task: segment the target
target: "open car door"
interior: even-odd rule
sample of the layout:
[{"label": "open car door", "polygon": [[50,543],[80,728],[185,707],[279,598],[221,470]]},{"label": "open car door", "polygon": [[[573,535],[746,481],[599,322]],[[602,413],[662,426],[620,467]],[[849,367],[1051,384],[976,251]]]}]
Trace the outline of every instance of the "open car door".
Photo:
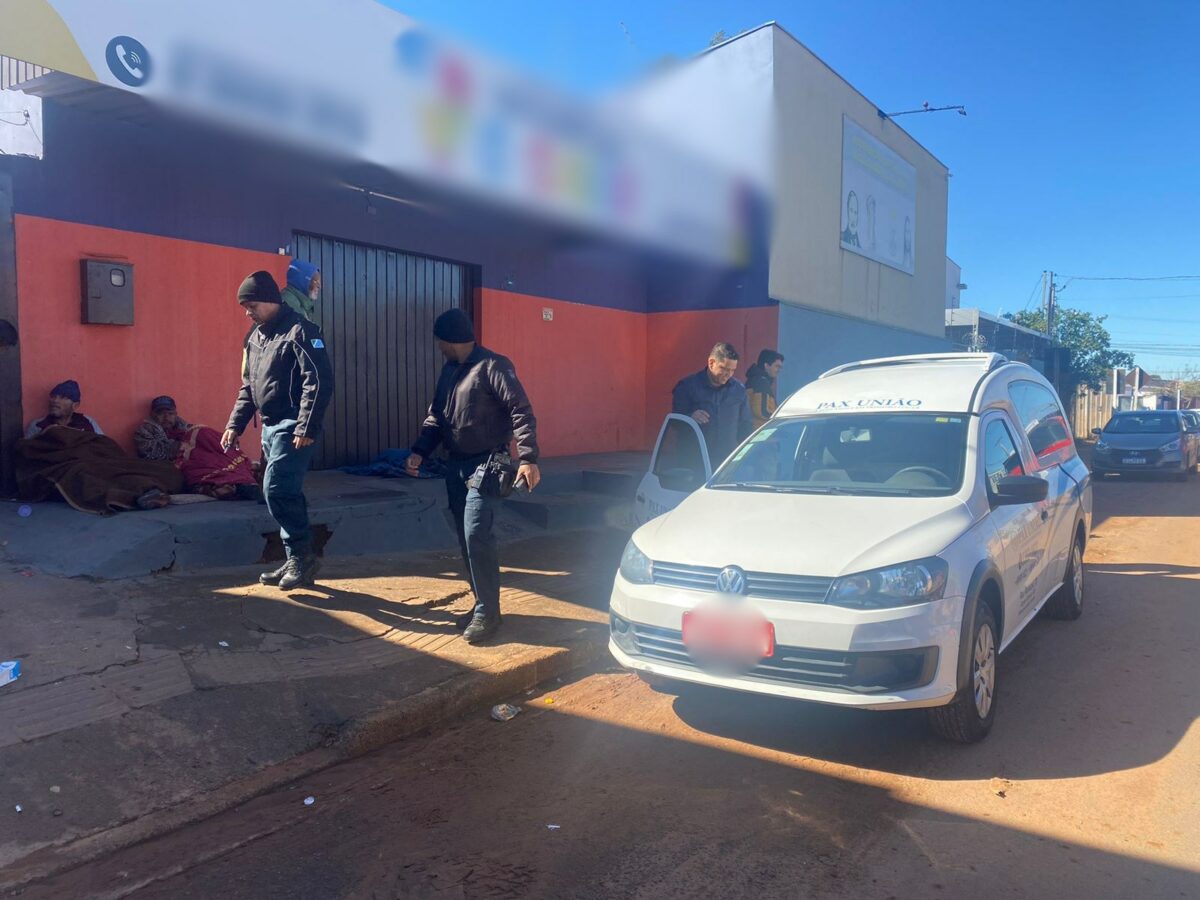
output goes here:
[{"label": "open car door", "polygon": [[685,497],[705,484],[712,475],[712,468],[703,436],[697,423],[688,416],[669,414],[662,425],[648,471],[638,487],[635,505],[635,516],[639,526],[667,512],[679,505]]}]

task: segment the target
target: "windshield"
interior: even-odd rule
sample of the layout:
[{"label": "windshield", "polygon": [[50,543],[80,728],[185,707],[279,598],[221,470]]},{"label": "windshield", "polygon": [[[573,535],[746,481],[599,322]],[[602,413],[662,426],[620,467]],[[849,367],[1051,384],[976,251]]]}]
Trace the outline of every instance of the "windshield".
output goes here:
[{"label": "windshield", "polygon": [[1116,416],[1110,419],[1104,430],[1108,434],[1160,434],[1175,433],[1179,431],[1179,418],[1174,414],[1149,413]]},{"label": "windshield", "polygon": [[776,419],[764,426],[720,468],[710,484],[711,488],[806,493],[942,496],[954,493],[961,487],[966,453],[967,416],[914,413],[875,413]]}]

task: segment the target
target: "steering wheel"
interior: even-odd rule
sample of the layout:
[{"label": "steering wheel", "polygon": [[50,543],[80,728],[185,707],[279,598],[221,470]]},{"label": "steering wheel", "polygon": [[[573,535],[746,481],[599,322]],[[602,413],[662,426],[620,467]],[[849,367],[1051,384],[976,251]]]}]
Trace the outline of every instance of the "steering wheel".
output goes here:
[{"label": "steering wheel", "polygon": [[894,481],[899,477],[908,473],[914,473],[926,475],[933,479],[938,487],[949,487],[950,482],[947,476],[942,472],[931,467],[921,466],[913,466],[902,469],[894,474],[888,479],[888,484]]}]

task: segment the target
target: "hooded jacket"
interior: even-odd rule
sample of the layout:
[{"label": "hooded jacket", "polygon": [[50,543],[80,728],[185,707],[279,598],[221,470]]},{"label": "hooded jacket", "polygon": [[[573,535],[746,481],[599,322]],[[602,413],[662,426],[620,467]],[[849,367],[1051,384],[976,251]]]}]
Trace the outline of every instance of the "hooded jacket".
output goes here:
[{"label": "hooded jacket", "polygon": [[248,339],[244,380],[226,428],[242,434],[257,409],[265,425],[272,425],[291,418],[297,420],[294,436],[314,436],[321,430],[325,411],[333,395],[333,371],[320,328],[284,303],[274,319],[254,329]]}]

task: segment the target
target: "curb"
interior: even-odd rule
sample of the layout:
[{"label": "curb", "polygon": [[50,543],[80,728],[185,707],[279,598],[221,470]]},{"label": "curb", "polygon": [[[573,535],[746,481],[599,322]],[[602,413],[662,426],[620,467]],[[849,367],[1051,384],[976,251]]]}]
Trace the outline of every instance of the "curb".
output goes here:
[{"label": "curb", "polygon": [[333,746],[309,751],[207,793],[60,845],[42,848],[0,870],[0,893],[17,892],[109,855],[221,814],[254,798],[381,747],[449,723],[545,681],[592,664],[607,655],[607,642],[586,639],[487,668],[457,674],[437,685],[426,688],[367,717],[349,723]]}]

